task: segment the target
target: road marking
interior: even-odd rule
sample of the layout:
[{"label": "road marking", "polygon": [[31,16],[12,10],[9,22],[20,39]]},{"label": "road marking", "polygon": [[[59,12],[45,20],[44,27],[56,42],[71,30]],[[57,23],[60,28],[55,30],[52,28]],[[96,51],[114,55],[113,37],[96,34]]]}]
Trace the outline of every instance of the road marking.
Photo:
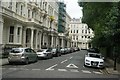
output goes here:
[{"label": "road marking", "polygon": [[53,69],[52,68],[58,65],[56,64],[46,69],[47,70],[55,70]]},{"label": "road marking", "polygon": [[93,71],[93,73],[98,74],[103,74],[103,73],[95,71]]},{"label": "road marking", "polygon": [[65,69],[58,69],[58,71],[68,71]]},{"label": "road marking", "polygon": [[67,59],[61,62],[62,63],[63,63],[69,60],[67,60]]},{"label": "road marking", "polygon": [[17,70],[17,68],[9,68],[9,70]]},{"label": "road marking", "polygon": [[20,70],[28,70],[30,69],[20,68]]},{"label": "road marking", "polygon": [[74,58],[72,57],[68,58],[70,59]]},{"label": "road marking", "polygon": [[34,70],[41,70],[39,69],[31,69]]},{"label": "road marking", "polygon": [[80,72],[77,70],[72,69],[69,71],[74,72]]},{"label": "road marking", "polygon": [[79,68],[74,64],[70,64],[65,67],[74,68]]},{"label": "road marking", "polygon": [[84,73],[92,73],[90,71],[84,70],[80,70]]}]

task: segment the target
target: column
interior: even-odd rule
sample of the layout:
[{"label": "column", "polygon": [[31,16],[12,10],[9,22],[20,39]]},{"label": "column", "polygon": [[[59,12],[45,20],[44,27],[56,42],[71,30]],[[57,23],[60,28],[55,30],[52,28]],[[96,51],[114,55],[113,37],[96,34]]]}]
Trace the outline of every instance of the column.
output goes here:
[{"label": "column", "polygon": [[26,47],[26,30],[28,29],[24,28],[23,31],[23,47]]},{"label": "column", "polygon": [[62,48],[64,48],[64,39],[62,37]]},{"label": "column", "polygon": [[20,27],[20,44],[22,44],[22,33],[23,27]]},{"label": "column", "polygon": [[58,44],[58,37],[56,37],[56,48]]},{"label": "column", "polygon": [[51,47],[53,47],[54,42],[54,38],[52,34],[51,38],[52,36],[51,41]]},{"label": "column", "polygon": [[31,47],[33,50],[33,41],[34,29],[31,29]]},{"label": "column", "polygon": [[39,36],[40,40],[39,38],[40,41],[39,42],[39,46],[41,50],[41,41],[42,33],[40,31]]},{"label": "column", "polygon": [[42,45],[44,46],[44,39],[45,37],[43,32],[43,39],[42,43],[43,41]]},{"label": "column", "polygon": [[38,48],[38,40],[37,42],[38,38],[38,30],[36,30],[36,51]]},{"label": "column", "polygon": [[0,15],[0,44],[3,44],[2,40],[3,42],[3,30],[4,18],[3,20],[1,13]]},{"label": "column", "polygon": [[14,39],[13,43],[18,43],[18,39],[17,34],[18,28],[16,24],[14,27]]}]

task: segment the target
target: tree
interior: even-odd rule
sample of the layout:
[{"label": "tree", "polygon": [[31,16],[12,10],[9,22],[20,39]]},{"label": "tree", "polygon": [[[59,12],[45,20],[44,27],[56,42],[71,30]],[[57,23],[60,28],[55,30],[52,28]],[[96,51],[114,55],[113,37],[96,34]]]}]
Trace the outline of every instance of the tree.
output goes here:
[{"label": "tree", "polygon": [[[92,40],[93,47],[94,46],[100,48],[104,48],[106,49],[108,55],[114,55],[112,54],[115,53],[118,55],[120,46],[120,2],[111,2],[107,3],[99,2],[100,3],[96,2],[89,2],[91,3],[85,2],[85,3],[83,2],[78,4],[83,7],[83,22],[87,23],[89,27],[93,29],[94,31],[95,36]],[[108,50],[113,49],[112,50],[111,52],[114,52],[112,53],[110,53],[110,51]],[[115,57],[114,57],[115,59],[117,58]]]}]

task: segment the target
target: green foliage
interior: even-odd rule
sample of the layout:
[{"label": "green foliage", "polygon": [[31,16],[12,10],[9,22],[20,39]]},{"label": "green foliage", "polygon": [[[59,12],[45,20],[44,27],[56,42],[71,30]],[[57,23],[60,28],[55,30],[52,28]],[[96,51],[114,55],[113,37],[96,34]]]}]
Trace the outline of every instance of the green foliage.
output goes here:
[{"label": "green foliage", "polygon": [[92,42],[93,46],[101,48],[103,48],[107,49],[109,47],[113,48],[115,45],[118,50],[118,47],[120,47],[120,2],[83,2],[78,4],[81,4],[79,5],[83,7],[83,22],[88,24],[88,26],[94,30],[95,37],[92,40]]}]

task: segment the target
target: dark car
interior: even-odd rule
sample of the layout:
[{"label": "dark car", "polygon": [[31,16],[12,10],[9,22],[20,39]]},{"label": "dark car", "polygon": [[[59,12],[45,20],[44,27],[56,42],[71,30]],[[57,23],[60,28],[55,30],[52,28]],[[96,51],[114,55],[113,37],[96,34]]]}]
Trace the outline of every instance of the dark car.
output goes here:
[{"label": "dark car", "polygon": [[95,48],[91,48],[86,51],[90,52],[99,53],[101,51],[99,49]]}]

